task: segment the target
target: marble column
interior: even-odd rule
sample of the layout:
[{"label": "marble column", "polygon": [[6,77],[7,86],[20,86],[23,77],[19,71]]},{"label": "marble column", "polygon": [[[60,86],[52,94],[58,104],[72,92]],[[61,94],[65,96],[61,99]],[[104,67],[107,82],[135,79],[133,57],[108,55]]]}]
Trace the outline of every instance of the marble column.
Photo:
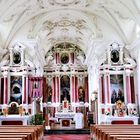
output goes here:
[{"label": "marble column", "polygon": [[26,89],[25,91],[26,86],[26,82],[25,78],[26,80],[25,75],[23,75],[22,78],[22,104],[24,104],[26,100],[25,101],[26,97]]},{"label": "marble column", "polygon": [[104,82],[103,75],[101,73],[99,80],[99,88],[100,86],[99,91],[99,97],[98,101],[101,103],[105,103],[104,96]]},{"label": "marble column", "polygon": [[72,75],[71,78],[71,84],[72,84],[71,88],[72,89],[71,92],[72,90],[71,94],[72,92],[71,97],[71,102],[75,102],[75,75]]},{"label": "marble column", "polygon": [[56,96],[56,102],[59,102],[60,98],[60,89],[59,91],[60,87],[60,77],[57,75],[55,78],[55,87],[56,93],[55,91],[56,95],[55,98]]},{"label": "marble column", "polygon": [[58,102],[58,91],[57,93],[58,89],[57,76],[55,76],[55,101]]},{"label": "marble column", "polygon": [[4,75],[4,91],[3,102],[4,104],[8,104],[8,79],[6,75]]},{"label": "marble column", "polygon": [[88,102],[88,76],[84,77],[85,79],[85,102]]},{"label": "marble column", "polygon": [[55,82],[55,75],[52,80],[52,102],[56,102],[56,100],[55,96],[56,92],[55,87],[56,89]]},{"label": "marble column", "polygon": [[126,69],[126,93],[127,99],[127,103],[131,103],[131,91],[130,78],[130,69]]},{"label": "marble column", "polygon": [[[137,90],[136,95],[136,104],[138,104],[138,109],[140,113],[140,106],[139,108],[140,104],[140,84],[139,86],[140,80],[140,61],[137,61],[136,74],[136,92]],[[140,50],[136,52],[138,52],[137,60],[140,60]]]},{"label": "marble column", "polygon": [[111,102],[110,91],[110,81],[109,83],[110,79],[109,73],[107,68],[105,71],[104,79],[105,87],[105,103],[111,103],[110,100]]},{"label": "marble column", "polygon": [[78,102],[78,78],[79,77],[75,76],[75,102]]}]

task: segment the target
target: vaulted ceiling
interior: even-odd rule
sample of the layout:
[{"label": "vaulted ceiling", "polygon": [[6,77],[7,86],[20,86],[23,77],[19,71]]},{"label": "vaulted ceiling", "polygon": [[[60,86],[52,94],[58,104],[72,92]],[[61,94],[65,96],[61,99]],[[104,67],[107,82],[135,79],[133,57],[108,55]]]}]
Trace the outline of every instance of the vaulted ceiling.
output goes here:
[{"label": "vaulted ceiling", "polygon": [[[0,48],[5,49],[12,45],[16,42],[20,42],[29,47],[28,52],[29,56],[34,57],[38,52],[38,56],[42,61],[42,66],[45,62],[44,57],[48,50],[57,44],[63,42],[70,42],[78,46],[87,54],[90,49],[95,49],[95,55],[101,55],[101,52],[105,50],[109,43],[115,41],[121,44],[126,45],[129,47],[138,41],[140,36],[140,4],[139,0],[0,0]],[[31,48],[34,51],[30,52]]]}]

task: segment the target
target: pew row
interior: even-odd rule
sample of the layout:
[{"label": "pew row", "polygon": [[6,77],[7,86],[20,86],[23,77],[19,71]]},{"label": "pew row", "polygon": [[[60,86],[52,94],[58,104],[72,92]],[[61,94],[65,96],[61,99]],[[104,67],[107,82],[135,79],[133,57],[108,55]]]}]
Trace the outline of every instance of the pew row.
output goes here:
[{"label": "pew row", "polygon": [[126,139],[124,140],[128,139],[128,140],[132,138],[133,139],[140,139],[140,125],[126,125],[128,124],[122,125],[122,124],[120,125],[91,125],[90,127],[91,137],[92,139],[95,138],[98,140],[117,140]]},{"label": "pew row", "polygon": [[11,138],[21,138],[23,140],[41,140],[43,139],[44,131],[44,127],[41,125],[34,126],[33,125],[29,126],[0,126],[0,138],[4,138],[5,135],[5,138],[10,138],[11,135]]}]

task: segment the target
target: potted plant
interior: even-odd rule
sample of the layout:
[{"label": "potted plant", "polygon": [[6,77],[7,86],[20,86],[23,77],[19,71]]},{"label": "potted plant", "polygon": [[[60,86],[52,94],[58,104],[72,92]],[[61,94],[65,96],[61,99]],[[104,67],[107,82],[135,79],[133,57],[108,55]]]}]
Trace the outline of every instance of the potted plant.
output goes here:
[{"label": "potted plant", "polygon": [[43,122],[43,116],[42,115],[37,113],[37,115],[36,113],[33,117],[32,115],[31,124],[34,125],[43,125],[44,120]]}]

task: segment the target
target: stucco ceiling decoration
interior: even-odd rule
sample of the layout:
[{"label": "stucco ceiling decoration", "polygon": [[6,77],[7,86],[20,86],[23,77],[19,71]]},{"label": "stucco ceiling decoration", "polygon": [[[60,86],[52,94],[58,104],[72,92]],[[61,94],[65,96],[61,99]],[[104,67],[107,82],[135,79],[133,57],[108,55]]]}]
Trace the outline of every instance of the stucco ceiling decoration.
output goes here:
[{"label": "stucco ceiling decoration", "polygon": [[[71,42],[76,45],[77,45],[86,53],[91,47],[98,51],[94,52],[92,56],[101,56],[107,48],[107,42],[115,41],[123,44],[127,44],[127,47],[132,45],[130,44],[139,44],[140,30],[140,4],[139,0],[24,0],[20,1],[16,0],[0,0],[0,39],[0,47],[6,48],[13,44],[18,40],[26,41],[27,42],[32,39],[36,41],[41,51],[42,49],[41,55],[44,50],[46,52],[56,44],[62,42]],[[97,43],[98,45],[94,46],[99,39],[104,44]],[[135,45],[132,47],[128,47],[132,49]]]},{"label": "stucco ceiling decoration", "polygon": [[[78,45],[83,44],[85,44],[86,45],[89,41],[89,39],[91,35],[95,37],[96,36],[95,27],[94,23],[92,27],[89,26],[87,20],[86,22],[86,17],[85,20],[83,16],[82,19],[78,14],[78,12],[74,15],[73,16],[63,11],[59,11],[59,15],[58,13],[54,16],[52,13],[52,16],[45,17],[45,16],[41,19],[42,21],[34,27],[33,31],[34,35],[33,35],[34,37],[39,39],[41,43],[43,41],[44,41],[48,44],[52,44],[53,45],[49,47],[53,47],[57,42],[63,42],[68,41]],[[47,50],[46,47],[45,50]],[[60,17],[62,18],[57,18]]]},{"label": "stucco ceiling decoration", "polygon": [[84,7],[89,5],[89,0],[38,0],[38,1],[41,5],[41,6],[45,8],[46,7],[48,7],[48,5],[53,6],[83,6]]}]

